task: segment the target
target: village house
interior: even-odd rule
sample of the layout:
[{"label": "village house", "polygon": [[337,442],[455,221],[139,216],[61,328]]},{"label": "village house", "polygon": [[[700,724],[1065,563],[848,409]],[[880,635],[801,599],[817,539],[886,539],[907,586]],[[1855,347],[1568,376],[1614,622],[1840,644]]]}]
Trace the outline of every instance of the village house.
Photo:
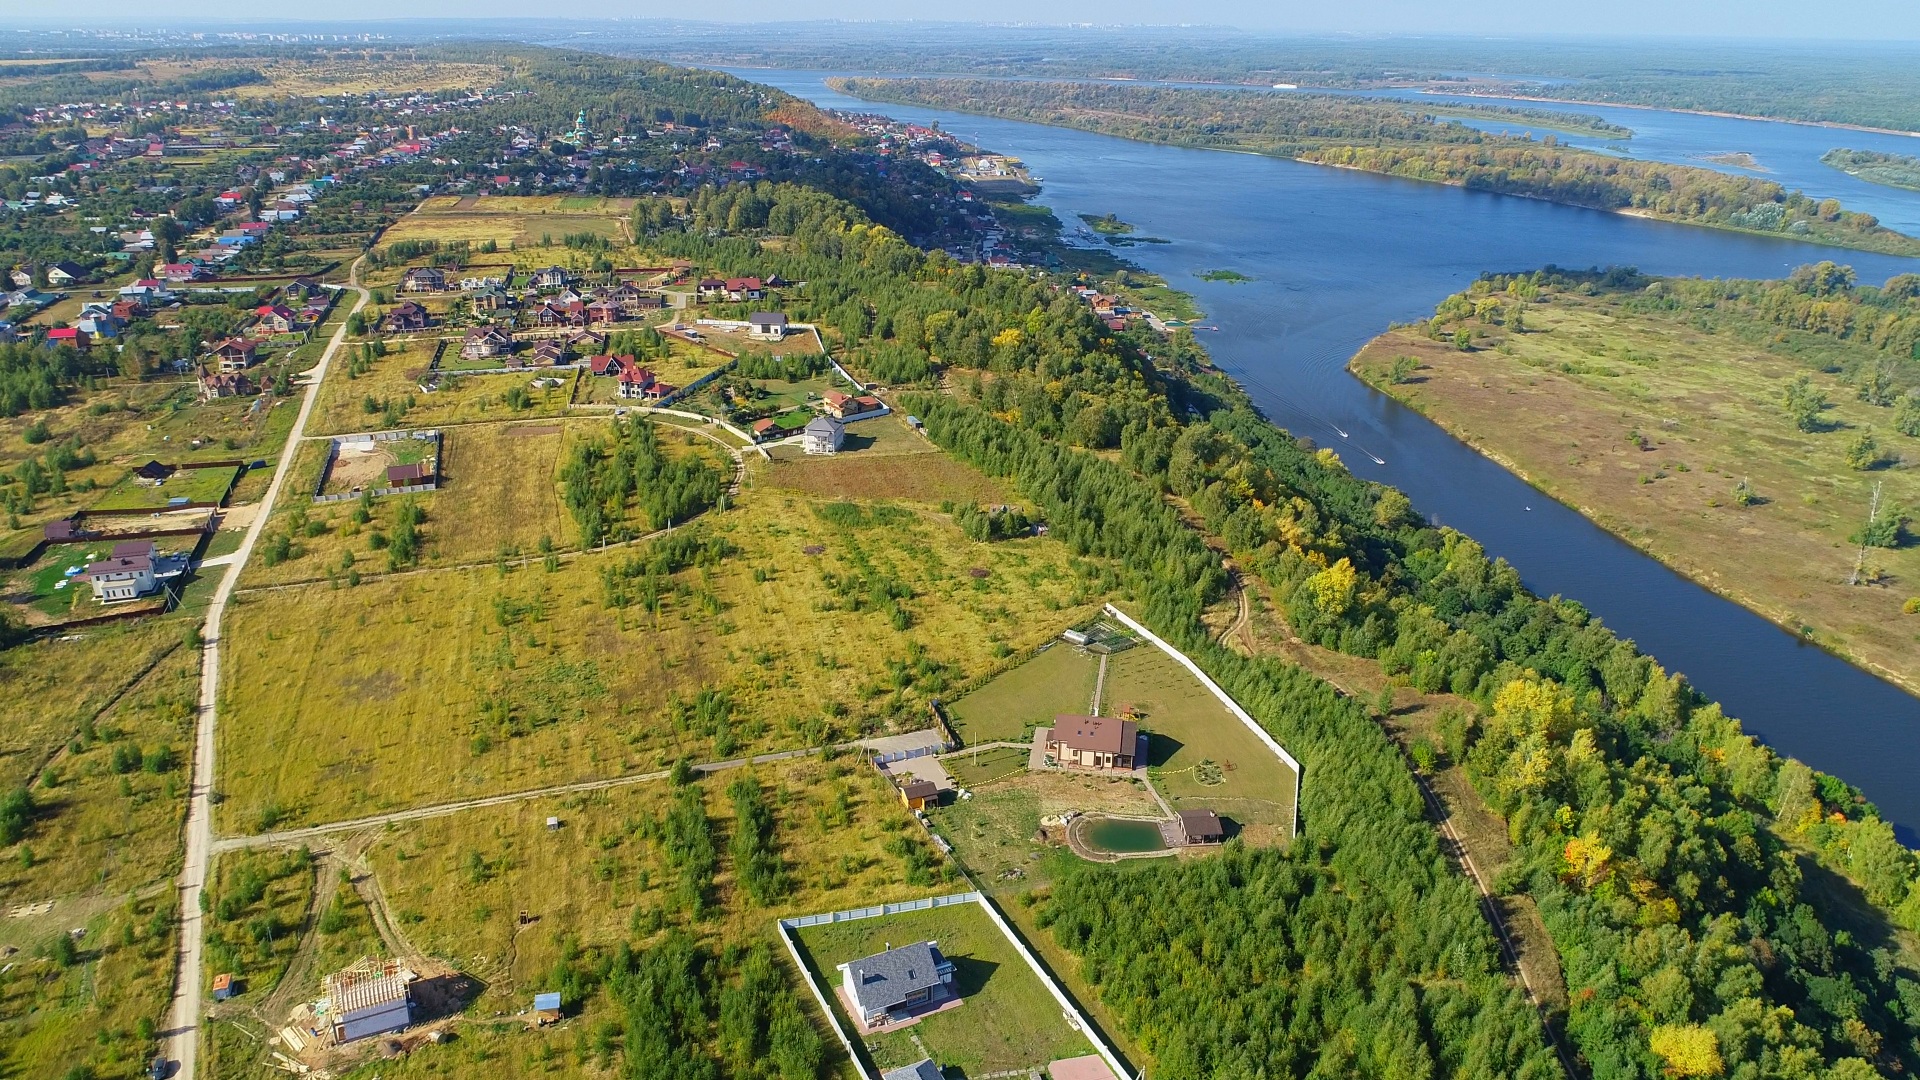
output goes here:
[{"label": "village house", "polygon": [[778,341],[785,337],[788,327],[788,318],[784,313],[751,313],[748,320],[751,338]]},{"label": "village house", "polygon": [[196,281],[204,276],[204,272],[199,265],[189,262],[163,264],[158,268],[158,272],[162,278],[171,283],[180,283]]},{"label": "village house", "polygon": [[398,333],[427,329],[431,324],[431,317],[424,307],[412,301],[406,301],[387,312],[381,324],[383,330],[388,333]]},{"label": "village house", "polygon": [[86,352],[91,346],[91,340],[87,332],[76,327],[53,328],[47,332],[46,341],[49,346],[65,345]]},{"label": "village house", "polygon": [[556,265],[534,272],[530,278],[530,283],[534,289],[563,289],[573,281],[573,274],[565,268]]},{"label": "village house", "polygon": [[916,1062],[889,1070],[881,1074],[880,1080],[944,1080],[945,1072],[930,1058],[924,1058]]},{"label": "village house", "polygon": [[869,395],[855,396],[836,391],[828,391],[823,396],[823,404],[828,414],[838,419],[845,421],[883,412],[887,408],[879,399]]},{"label": "village house", "polygon": [[823,416],[815,418],[807,424],[803,431],[803,449],[807,455],[830,455],[838,452],[844,442],[844,425],[838,420],[831,417]]},{"label": "village house", "polygon": [[478,313],[482,312],[489,313],[512,308],[516,302],[511,293],[500,284],[485,286],[476,290],[469,297],[473,310]]},{"label": "village house", "polygon": [[91,585],[96,599],[106,603],[124,602],[152,593],[157,587],[164,568],[159,565],[160,559],[153,543],[147,540],[134,540],[116,544],[108,558],[89,564],[79,577]]},{"label": "village house", "polygon": [[405,291],[416,292],[442,291],[447,288],[445,272],[435,267],[409,268],[403,275],[402,286]]},{"label": "village house", "polygon": [[556,341],[549,339],[536,342],[531,350],[530,361],[534,366],[558,366],[566,361],[566,349],[564,345]]},{"label": "village house", "polygon": [[605,300],[597,300],[584,306],[584,313],[588,324],[606,324],[620,321],[625,314],[617,303]]},{"label": "village house", "polygon": [[697,285],[697,292],[700,299],[704,301],[715,300],[727,297],[727,284],[725,280],[714,278],[707,278],[699,281]]},{"label": "village house", "polygon": [[764,282],[758,277],[728,278],[725,283],[725,294],[730,301],[739,302],[758,300],[765,298]]},{"label": "village house", "polygon": [[462,357],[469,359],[480,359],[504,356],[512,351],[512,336],[497,327],[474,327],[466,332],[460,352]]},{"label": "village house", "polygon": [[942,954],[934,941],[920,941],[839,965],[844,1000],[862,1026],[871,1027],[942,1002],[953,994],[954,965]]},{"label": "village house", "polygon": [[1137,761],[1144,761],[1144,741],[1134,720],[1061,714],[1057,716],[1053,727],[1043,732],[1045,752],[1053,762],[1061,767],[1105,771],[1126,771],[1134,769]]},{"label": "village house", "polygon": [[243,372],[210,371],[204,364],[197,368],[197,381],[200,399],[204,402],[223,398],[252,395],[255,391],[253,384]]},{"label": "village house", "polygon": [[236,337],[227,339],[215,345],[211,352],[221,372],[234,372],[243,371],[256,362],[257,350],[255,343]]},{"label": "village house", "polygon": [[49,284],[57,286],[74,284],[87,278],[87,270],[71,261],[56,261],[47,267],[46,278]]},{"label": "village house", "polygon": [[284,306],[276,304],[260,305],[255,312],[258,318],[257,327],[267,333],[287,333],[296,329],[296,314]]}]

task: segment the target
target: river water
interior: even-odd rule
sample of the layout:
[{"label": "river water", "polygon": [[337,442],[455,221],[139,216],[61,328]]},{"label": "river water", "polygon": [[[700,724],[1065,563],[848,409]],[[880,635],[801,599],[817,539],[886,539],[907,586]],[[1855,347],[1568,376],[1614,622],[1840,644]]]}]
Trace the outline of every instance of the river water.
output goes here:
[{"label": "river water", "polygon": [[[1780,276],[1800,264],[1829,258],[1851,264],[1868,283],[1920,269],[1920,261],[1650,221],[1596,211],[1262,157],[1161,146],[1047,126],[850,99],[823,84],[828,73],[742,69],[734,72],[830,108],[858,109],[925,123],[1022,160],[1045,181],[1038,199],[1069,224],[1081,213],[1113,214],[1170,243],[1132,246],[1124,254],[1194,296],[1220,330],[1201,341],[1277,424],[1336,449],[1356,475],[1397,486],[1431,519],[1461,530],[1516,566],[1533,591],[1575,598],[1670,669],[1681,672],[1767,743],[1860,786],[1914,844],[1920,813],[1920,699],[1816,648],[1665,568],[1346,372],[1346,360],[1389,323],[1419,319],[1485,271],[1629,264],[1655,274],[1754,278]],[[1805,161],[1836,145],[1864,145],[1851,131],[1634,110],[1606,110],[1637,130],[1663,130],[1661,152],[1688,156],[1745,149],[1765,161]],[[1878,189],[1877,203],[1920,223],[1920,194]],[[1218,267],[1252,276],[1246,284],[1209,283],[1196,274]]]}]

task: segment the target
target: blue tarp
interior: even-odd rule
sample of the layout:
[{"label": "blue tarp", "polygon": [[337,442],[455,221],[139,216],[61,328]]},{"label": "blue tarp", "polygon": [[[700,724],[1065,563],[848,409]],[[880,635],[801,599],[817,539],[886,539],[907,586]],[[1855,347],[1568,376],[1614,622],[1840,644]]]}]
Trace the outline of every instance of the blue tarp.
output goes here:
[{"label": "blue tarp", "polygon": [[534,1009],[541,1011],[559,1011],[562,1007],[561,1003],[562,999],[560,993],[544,993],[536,995],[534,1002]]}]

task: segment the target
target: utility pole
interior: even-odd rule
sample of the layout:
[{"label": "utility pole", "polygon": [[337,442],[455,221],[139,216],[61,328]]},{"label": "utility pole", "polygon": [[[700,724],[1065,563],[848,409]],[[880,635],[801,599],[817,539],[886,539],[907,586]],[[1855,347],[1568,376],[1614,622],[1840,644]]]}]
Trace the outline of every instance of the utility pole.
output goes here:
[{"label": "utility pole", "polygon": [[1862,534],[1862,542],[1856,560],[1856,564],[1848,584],[1854,586],[1860,585],[1873,527],[1878,519],[1878,512],[1882,491],[1882,482],[1877,481],[1874,486],[1871,500],[1869,517]]}]

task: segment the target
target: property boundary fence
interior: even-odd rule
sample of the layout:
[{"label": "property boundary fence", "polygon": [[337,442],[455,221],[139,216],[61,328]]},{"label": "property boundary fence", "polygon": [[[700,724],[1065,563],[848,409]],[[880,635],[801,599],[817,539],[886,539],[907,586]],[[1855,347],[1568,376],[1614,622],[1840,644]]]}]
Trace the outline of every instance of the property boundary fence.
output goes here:
[{"label": "property boundary fence", "polygon": [[1191,659],[1111,604],[1106,604],[1105,611],[1129,628],[1154,644],[1188,670],[1237,718],[1266,746],[1293,770],[1296,780],[1293,804],[1293,819],[1290,825],[1290,839],[1297,836],[1300,813],[1300,794],[1303,770],[1298,761],[1283,747],[1248,713]]},{"label": "property boundary fence", "polygon": [[969,904],[978,905],[1001,934],[1012,945],[1061,1008],[1064,1017],[1085,1037],[1120,1080],[1134,1080],[1120,1059],[984,893],[975,891],[814,915],[777,919],[778,932],[795,964],[840,1041],[861,1080],[873,1080],[820,986],[799,954],[793,931],[801,928]]},{"label": "property boundary fence", "polygon": [[341,446],[348,444],[389,442],[410,438],[434,443],[434,472],[424,483],[370,489],[371,496],[375,498],[398,494],[411,494],[437,490],[443,447],[442,431],[436,429],[368,432],[337,436],[327,440],[326,455],[321,467],[313,494],[314,504],[331,504],[360,498],[361,491],[342,492],[331,495],[323,495]]}]

